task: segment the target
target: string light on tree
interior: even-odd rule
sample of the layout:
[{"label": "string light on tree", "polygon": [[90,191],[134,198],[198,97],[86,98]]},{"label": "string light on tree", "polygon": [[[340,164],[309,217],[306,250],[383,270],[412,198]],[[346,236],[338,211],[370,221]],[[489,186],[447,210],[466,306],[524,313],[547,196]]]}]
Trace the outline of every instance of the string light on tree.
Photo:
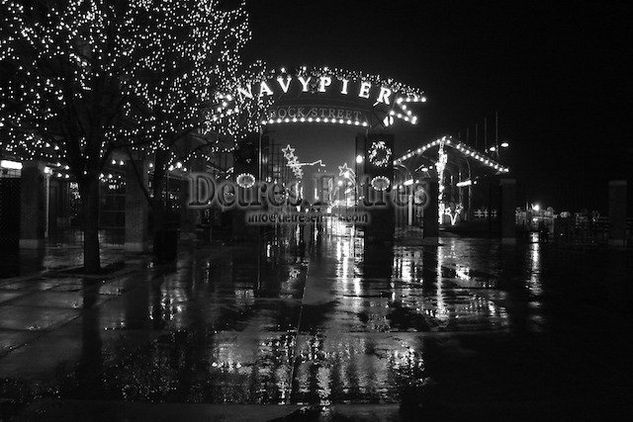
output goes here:
[{"label": "string light on tree", "polygon": [[[0,85],[0,146],[4,154],[19,159],[67,164],[69,173],[57,172],[64,178],[68,174],[77,182],[84,214],[84,264],[90,273],[100,268],[98,237],[99,180],[105,166],[110,164],[112,151],[118,150],[135,152],[144,155],[163,151],[178,140],[190,138],[212,145],[219,139],[208,136],[213,128],[223,134],[240,136],[233,124],[216,128],[201,122],[206,110],[215,101],[214,92],[225,91],[239,83],[242,67],[240,53],[250,35],[244,2],[231,10],[213,0],[166,0],[125,2],[125,8],[104,0],[69,0],[62,2],[41,2],[0,0],[0,13],[3,17],[3,26],[0,32],[0,64],[4,72]],[[178,158],[170,150],[163,161],[154,166],[155,172],[177,163]],[[224,112],[230,118],[244,111],[233,108]]]}]

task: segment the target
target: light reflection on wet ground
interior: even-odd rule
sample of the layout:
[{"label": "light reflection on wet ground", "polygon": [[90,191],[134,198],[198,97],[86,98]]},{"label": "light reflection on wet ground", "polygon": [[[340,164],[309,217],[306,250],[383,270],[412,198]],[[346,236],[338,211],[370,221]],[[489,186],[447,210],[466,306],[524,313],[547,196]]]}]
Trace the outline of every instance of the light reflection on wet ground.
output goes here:
[{"label": "light reflection on wet ground", "polygon": [[591,397],[595,403],[625,401],[632,367],[630,357],[631,285],[625,283],[631,273],[631,256],[619,251],[561,251],[537,244],[510,246],[489,240],[443,238],[440,245],[405,246],[364,245],[363,238],[350,227],[336,226],[306,246],[284,238],[258,247],[242,245],[182,254],[175,268],[152,267],[141,271],[126,270],[92,283],[70,276],[0,281],[0,377],[5,377],[1,397],[55,397],[65,399],[103,399],[159,402],[327,405],[342,403],[430,403],[436,406],[504,406],[519,402],[554,403],[581,402]]}]

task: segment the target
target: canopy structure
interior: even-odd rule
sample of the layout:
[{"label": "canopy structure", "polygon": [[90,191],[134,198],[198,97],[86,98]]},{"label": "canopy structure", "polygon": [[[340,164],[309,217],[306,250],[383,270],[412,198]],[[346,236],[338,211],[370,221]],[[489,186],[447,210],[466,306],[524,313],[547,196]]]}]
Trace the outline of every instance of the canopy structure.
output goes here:
[{"label": "canopy structure", "polygon": [[431,178],[436,178],[439,184],[438,207],[440,224],[447,224],[454,225],[459,222],[472,219],[474,208],[485,210],[486,213],[497,213],[488,205],[484,205],[486,198],[477,198],[477,193],[473,187],[490,176],[499,176],[508,174],[511,170],[501,163],[498,158],[494,158],[448,136],[445,136],[414,148],[392,162],[400,179],[395,181],[396,185],[400,184],[407,185]]}]

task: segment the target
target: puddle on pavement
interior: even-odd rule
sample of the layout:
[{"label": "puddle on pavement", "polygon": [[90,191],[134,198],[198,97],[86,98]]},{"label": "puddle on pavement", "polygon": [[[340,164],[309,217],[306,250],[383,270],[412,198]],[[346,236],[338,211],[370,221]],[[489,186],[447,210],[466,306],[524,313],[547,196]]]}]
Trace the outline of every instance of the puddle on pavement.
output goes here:
[{"label": "puddle on pavement", "polygon": [[[350,231],[340,230],[303,249],[286,241],[265,242],[259,250],[251,246],[226,247],[219,251],[184,254],[170,272],[154,268],[104,283],[92,291],[93,305],[65,336],[78,344],[75,358],[41,369],[49,375],[38,375],[39,383],[7,377],[0,384],[1,396],[24,403],[38,397],[201,403],[305,404],[326,406],[336,403],[400,403],[404,394],[423,395],[433,385],[455,383],[445,360],[485,359],[486,342],[469,349],[461,339],[443,344],[441,339],[475,335],[494,339],[518,335],[517,351],[523,339],[547,331],[553,316],[543,304],[549,290],[542,276],[544,266],[554,264],[533,246],[508,250],[490,246],[491,242],[450,239],[438,246],[384,248],[367,245]],[[34,280],[32,284],[13,283],[2,286],[8,306],[15,300],[23,306],[69,307],[80,284],[70,281]],[[37,347],[23,346],[2,357],[1,363],[15,356],[37,359]],[[40,303],[18,297],[15,293],[29,290],[43,297]],[[130,339],[148,338],[139,344]],[[48,344],[54,349],[54,336]]]}]

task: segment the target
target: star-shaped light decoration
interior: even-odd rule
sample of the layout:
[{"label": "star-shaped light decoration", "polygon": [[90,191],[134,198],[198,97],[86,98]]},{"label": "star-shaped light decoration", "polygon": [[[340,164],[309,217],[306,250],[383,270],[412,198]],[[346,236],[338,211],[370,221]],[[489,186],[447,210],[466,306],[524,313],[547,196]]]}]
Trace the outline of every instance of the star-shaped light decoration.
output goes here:
[{"label": "star-shaped light decoration", "polygon": [[286,159],[289,159],[294,156],[295,147],[293,149],[289,143],[286,147],[281,149]]},{"label": "star-shaped light decoration", "polygon": [[301,168],[302,164],[299,160],[298,156],[294,154],[295,148],[292,148],[289,143],[285,148],[282,148],[282,151],[286,160],[287,160],[287,164],[291,169],[296,179],[301,179],[303,176],[303,172]]},{"label": "star-shaped light decoration", "polygon": [[352,179],[351,178],[355,177],[355,173],[352,169],[348,167],[347,163],[345,162],[342,166],[338,166],[339,172],[339,176],[348,178]]}]

